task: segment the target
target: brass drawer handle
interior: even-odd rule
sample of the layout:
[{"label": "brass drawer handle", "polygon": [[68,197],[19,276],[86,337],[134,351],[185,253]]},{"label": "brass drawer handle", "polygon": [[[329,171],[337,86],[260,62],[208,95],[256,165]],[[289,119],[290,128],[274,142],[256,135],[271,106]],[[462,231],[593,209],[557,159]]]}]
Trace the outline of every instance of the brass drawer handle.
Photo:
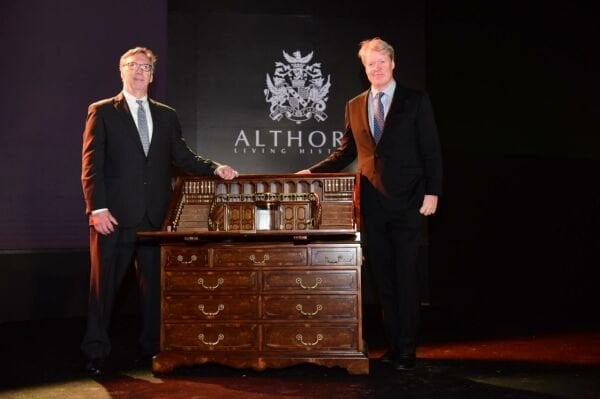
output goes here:
[{"label": "brass drawer handle", "polygon": [[188,261],[184,261],[184,257],[182,255],[178,255],[176,259],[177,259],[177,261],[183,264],[190,264],[194,262],[198,259],[196,255],[191,255],[190,260]]},{"label": "brass drawer handle", "polygon": [[256,261],[256,256],[253,254],[249,256],[249,259],[255,264],[265,264],[268,259],[269,261],[269,256],[268,254],[264,254],[263,256],[263,260],[261,261]]},{"label": "brass drawer handle", "polygon": [[204,340],[204,334],[200,333],[198,336],[198,339],[204,344],[208,346],[214,346],[224,339],[224,334],[220,333],[218,336],[217,340],[213,342],[208,342]]},{"label": "brass drawer handle", "polygon": [[303,311],[303,305],[301,304],[297,304],[296,306],[296,310],[298,310],[302,315],[309,316],[313,316],[323,309],[323,307],[321,304],[317,304],[316,306],[316,310],[313,312],[307,312]]},{"label": "brass drawer handle", "polygon": [[220,311],[224,310],[224,306],[223,304],[219,304],[216,311],[214,312],[206,312],[204,309],[204,304],[200,304],[199,303],[198,308],[204,315],[209,316],[216,316]]},{"label": "brass drawer handle", "polygon": [[209,290],[214,290],[219,287],[219,286],[224,284],[224,278],[218,278],[217,283],[216,285],[212,286],[206,286],[204,283],[204,279],[202,278],[198,278],[197,283],[202,286],[202,288]]},{"label": "brass drawer handle", "polygon": [[302,334],[297,334],[296,336],[296,340],[303,344],[305,346],[309,347],[314,346],[323,339],[323,335],[321,334],[317,334],[316,339],[317,340],[311,343],[309,342],[304,342],[303,339]]},{"label": "brass drawer handle", "polygon": [[307,286],[303,285],[303,282],[301,277],[297,277],[295,281],[297,285],[304,289],[314,289],[319,285],[322,283],[322,279],[319,277],[318,276],[315,280],[315,284],[312,286]]},{"label": "brass drawer handle", "polygon": [[331,259],[327,256],[325,256],[325,259],[326,263],[332,264],[336,264],[341,262],[342,260],[343,262],[343,255],[338,255],[336,259]]}]

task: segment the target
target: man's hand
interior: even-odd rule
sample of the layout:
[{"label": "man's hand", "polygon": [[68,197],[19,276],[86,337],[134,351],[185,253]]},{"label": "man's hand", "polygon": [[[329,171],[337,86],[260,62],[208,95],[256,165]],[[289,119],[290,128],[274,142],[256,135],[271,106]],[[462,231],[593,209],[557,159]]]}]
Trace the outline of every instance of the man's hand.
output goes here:
[{"label": "man's hand", "polygon": [[216,168],[214,173],[221,178],[226,180],[230,180],[239,176],[239,173],[228,165],[221,165]]},{"label": "man's hand", "polygon": [[438,200],[438,196],[434,195],[425,195],[424,198],[423,203],[419,211],[422,215],[427,216],[433,215],[436,212]]},{"label": "man's hand", "polygon": [[89,216],[89,224],[93,226],[96,231],[100,234],[104,235],[108,235],[114,232],[115,228],[118,224],[117,220],[113,217],[109,210],[105,210]]}]

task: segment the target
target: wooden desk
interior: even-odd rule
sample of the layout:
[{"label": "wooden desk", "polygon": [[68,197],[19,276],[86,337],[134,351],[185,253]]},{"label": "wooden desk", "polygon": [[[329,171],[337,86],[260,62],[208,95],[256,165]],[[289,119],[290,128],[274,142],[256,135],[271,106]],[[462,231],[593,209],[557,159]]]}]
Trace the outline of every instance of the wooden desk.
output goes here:
[{"label": "wooden desk", "polygon": [[230,181],[208,178],[185,177],[177,181],[171,205],[161,232],[141,233],[161,240],[161,338],[160,351],[153,360],[152,368],[155,373],[167,373],[180,366],[216,363],[238,368],[261,370],[308,363],[329,367],[342,367],[352,374],[369,374],[369,363],[362,337],[361,276],[362,253],[359,230],[358,180],[355,174],[313,174],[309,175],[245,175]]}]

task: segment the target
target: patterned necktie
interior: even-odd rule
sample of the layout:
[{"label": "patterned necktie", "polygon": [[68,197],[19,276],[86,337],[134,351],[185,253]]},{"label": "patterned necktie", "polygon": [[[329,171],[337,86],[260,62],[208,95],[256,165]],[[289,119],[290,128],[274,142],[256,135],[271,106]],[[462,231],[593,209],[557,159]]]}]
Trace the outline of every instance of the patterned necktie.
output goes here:
[{"label": "patterned necktie", "polygon": [[379,141],[384,125],[385,116],[384,115],[384,109],[381,98],[385,94],[382,92],[380,92],[375,95],[373,105],[373,136],[376,143]]},{"label": "patterned necktie", "polygon": [[147,120],[146,113],[143,106],[143,100],[135,100],[138,104],[138,111],[137,115],[138,121],[138,130],[144,151],[147,156],[148,153],[149,146],[150,144],[149,137],[148,124]]}]

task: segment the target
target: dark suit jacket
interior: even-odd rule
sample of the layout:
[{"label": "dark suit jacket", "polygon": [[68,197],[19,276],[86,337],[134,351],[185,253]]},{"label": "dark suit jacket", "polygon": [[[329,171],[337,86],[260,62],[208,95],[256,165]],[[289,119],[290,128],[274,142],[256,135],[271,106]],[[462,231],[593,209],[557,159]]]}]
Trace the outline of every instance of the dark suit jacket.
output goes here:
[{"label": "dark suit jacket", "polygon": [[347,102],[345,112],[345,133],[341,140],[341,145],[327,158],[310,168],[311,172],[335,172],[341,170],[358,157],[358,168],[361,175],[361,209],[365,214],[382,209],[386,211],[401,211],[420,208],[425,194],[442,195],[442,161],[440,145],[430,100],[426,93],[396,85],[395,91],[379,143],[375,143],[370,130],[368,118],[368,106],[369,90],[365,91]]},{"label": "dark suit jacket", "polygon": [[88,216],[95,209],[108,208],[121,227],[133,227],[139,224],[146,212],[152,224],[157,227],[161,226],[170,199],[173,165],[189,173],[201,175],[212,175],[219,164],[195,155],[185,143],[178,118],[174,109],[150,99],[149,103],[153,124],[153,131],[151,143],[147,158],[144,153],[136,126],[125,99],[122,93],[114,97],[99,101],[89,106],[85,130],[83,134],[82,165],[82,187]]}]

